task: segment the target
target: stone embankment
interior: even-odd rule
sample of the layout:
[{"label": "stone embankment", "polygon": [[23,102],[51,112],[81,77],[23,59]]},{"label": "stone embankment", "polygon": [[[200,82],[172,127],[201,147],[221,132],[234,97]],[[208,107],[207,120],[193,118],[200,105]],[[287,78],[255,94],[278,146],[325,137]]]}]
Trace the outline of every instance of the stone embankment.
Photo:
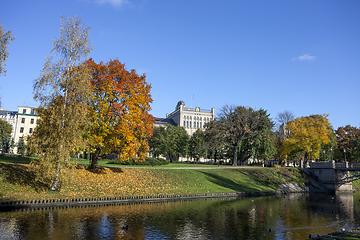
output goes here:
[{"label": "stone embankment", "polygon": [[308,186],[295,184],[291,183],[287,184],[282,184],[279,186],[279,190],[281,191],[292,192],[309,192],[310,190]]},{"label": "stone embankment", "polygon": [[215,193],[191,194],[160,195],[152,196],[139,196],[117,197],[82,198],[68,199],[25,200],[17,201],[0,201],[0,210],[38,209],[60,207],[92,206],[101,205],[121,205],[141,203],[161,202],[172,201],[183,201],[199,199],[211,199],[228,198],[251,197],[276,195],[280,195],[292,192],[306,192],[304,189],[292,187],[287,188],[289,189],[281,189],[277,191],[265,191],[243,192]]}]

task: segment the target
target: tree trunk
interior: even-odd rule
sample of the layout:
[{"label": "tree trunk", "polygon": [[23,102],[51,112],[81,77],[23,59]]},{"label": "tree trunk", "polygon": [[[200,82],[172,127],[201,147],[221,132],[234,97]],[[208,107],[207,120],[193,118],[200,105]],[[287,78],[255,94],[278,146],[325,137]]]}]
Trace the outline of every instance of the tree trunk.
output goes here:
[{"label": "tree trunk", "polygon": [[90,169],[95,170],[97,167],[97,163],[99,159],[99,157],[101,150],[100,148],[96,148],[95,152],[92,154],[91,163]]},{"label": "tree trunk", "polygon": [[238,145],[235,145],[234,148],[233,162],[232,166],[237,166],[237,161],[238,149]]},{"label": "tree trunk", "polygon": [[51,191],[55,191],[57,189],[59,181],[60,165],[60,163],[58,163],[56,173],[56,177],[54,179],[52,184],[50,188]]}]

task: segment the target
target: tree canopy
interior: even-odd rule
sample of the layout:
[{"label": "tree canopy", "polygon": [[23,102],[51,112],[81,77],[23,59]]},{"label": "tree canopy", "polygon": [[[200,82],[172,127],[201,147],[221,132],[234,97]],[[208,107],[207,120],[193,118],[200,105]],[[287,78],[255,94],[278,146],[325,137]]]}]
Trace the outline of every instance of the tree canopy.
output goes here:
[{"label": "tree canopy", "polygon": [[280,153],[286,157],[292,157],[303,158],[306,162],[310,157],[310,148],[312,151],[312,158],[314,159],[319,157],[320,152],[322,149],[322,144],[326,144],[330,143],[332,131],[331,125],[327,118],[328,117],[327,113],[322,115],[313,115],[305,117],[301,117],[291,121],[286,125],[286,130],[290,133],[288,137],[284,140],[280,148]]},{"label": "tree canopy", "polygon": [[60,32],[60,37],[54,41],[54,46],[49,57],[48,57],[39,77],[34,81],[34,99],[42,103],[38,110],[40,119],[34,133],[33,139],[41,154],[38,162],[34,162],[33,167],[37,169],[37,172],[55,178],[51,187],[52,191],[56,189],[60,173],[63,168],[68,162],[71,154],[84,145],[82,136],[84,128],[86,124],[87,103],[91,97],[91,89],[89,81],[89,75],[87,71],[81,64],[87,57],[92,48],[89,39],[89,28],[83,24],[83,20],[77,17],[67,18],[61,17]]},{"label": "tree canopy", "polygon": [[360,156],[359,154],[360,150],[358,146],[360,141],[360,130],[359,128],[348,125],[344,127],[340,127],[335,131],[337,144],[340,153],[337,155],[342,158],[343,158],[343,151],[345,148],[345,153],[347,157],[347,160],[351,161],[354,160],[360,160]]},{"label": "tree canopy", "polygon": [[168,125],[165,127],[155,127],[154,134],[149,140],[150,150],[156,155],[167,155],[172,162],[173,158],[186,157],[188,153],[189,141],[190,137],[189,136],[184,128],[179,126]]},{"label": "tree canopy", "polygon": [[237,107],[225,105],[221,110],[219,118],[213,121],[217,121],[218,122],[207,125],[210,131],[215,131],[211,128],[216,128],[219,133],[218,137],[222,138],[228,149],[228,153],[232,152],[232,162],[233,166],[237,166],[238,162],[238,156],[241,163],[247,160],[251,156],[257,153],[263,157],[271,157],[275,151],[271,130],[274,125],[266,111],[262,109],[258,110],[255,110],[250,107],[238,106]]},{"label": "tree canopy", "polygon": [[3,24],[1,24],[0,27],[0,77],[3,73],[5,75],[7,71],[5,68],[6,63],[9,55],[7,48],[11,41],[12,41],[16,38],[12,35],[11,31],[5,31],[3,28]]},{"label": "tree canopy", "polygon": [[148,150],[148,146],[147,139],[152,135],[153,129],[154,118],[148,113],[151,109],[150,104],[152,100],[150,93],[151,87],[146,81],[146,75],[139,76],[135,70],[127,71],[124,64],[122,64],[117,60],[112,60],[105,64],[102,62],[98,65],[91,59],[85,63],[86,68],[91,72],[91,85],[94,96],[89,103],[88,108],[87,117],[90,122],[90,126],[87,131],[86,138],[89,146],[94,151],[92,161],[91,168],[95,168],[100,155],[106,153],[116,153],[118,156],[118,160],[126,160],[129,158],[137,158],[144,159]]},{"label": "tree canopy", "polygon": [[5,153],[8,153],[13,146],[13,139],[11,138],[12,128],[11,124],[1,119],[0,120],[0,150]]}]

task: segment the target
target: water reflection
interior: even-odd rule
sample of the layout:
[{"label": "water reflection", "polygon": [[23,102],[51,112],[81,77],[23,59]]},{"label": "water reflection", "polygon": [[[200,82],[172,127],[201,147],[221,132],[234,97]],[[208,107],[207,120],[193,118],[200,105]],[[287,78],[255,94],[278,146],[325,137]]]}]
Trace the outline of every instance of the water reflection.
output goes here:
[{"label": "water reflection", "polygon": [[344,228],[348,229],[359,227],[359,203],[359,193],[353,194],[329,195],[311,194],[290,194],[283,196],[274,196],[251,198],[161,203],[130,205],[44,210],[16,212],[0,212],[0,239],[153,239],[306,239],[308,235],[324,234]]}]

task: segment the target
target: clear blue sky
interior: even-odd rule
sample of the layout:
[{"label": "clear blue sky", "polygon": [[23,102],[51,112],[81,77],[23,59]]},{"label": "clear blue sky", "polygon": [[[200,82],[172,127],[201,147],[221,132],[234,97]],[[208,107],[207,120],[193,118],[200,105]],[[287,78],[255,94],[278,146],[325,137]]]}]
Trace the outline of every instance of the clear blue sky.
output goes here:
[{"label": "clear blue sky", "polygon": [[147,82],[151,84],[153,100],[151,113],[156,117],[163,117],[174,110],[178,101],[183,100],[188,107],[200,107],[206,109],[215,107],[217,112],[224,104],[249,106],[256,109],[263,108],[274,118],[281,112],[288,110],[292,111],[296,117],[327,113],[334,128],[349,125],[360,127],[360,1],[352,0],[303,0],[299,1],[279,0],[274,1],[206,0],[184,0],[180,1],[158,0],[72,0],[52,1],[6,0],[1,3],[0,18],[5,30],[11,30],[16,38],[9,46],[9,57],[6,67],[8,75],[0,77],[2,107],[11,110],[17,110],[17,106],[23,105],[36,106],[32,92],[33,82],[38,76],[52,48],[52,40],[59,37],[60,16],[78,16],[83,18],[85,25],[91,27],[90,38],[94,49],[89,55],[97,62],[118,58],[128,68],[147,75]]}]

